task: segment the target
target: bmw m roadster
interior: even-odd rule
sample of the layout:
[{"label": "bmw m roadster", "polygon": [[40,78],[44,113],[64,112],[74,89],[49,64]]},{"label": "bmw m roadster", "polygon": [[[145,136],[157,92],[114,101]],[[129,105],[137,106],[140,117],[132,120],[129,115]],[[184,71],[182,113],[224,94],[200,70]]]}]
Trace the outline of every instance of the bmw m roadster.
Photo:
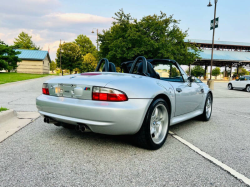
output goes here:
[{"label": "bmw m roadster", "polygon": [[206,122],[210,119],[212,111],[213,95],[208,86],[200,81],[196,81],[195,77],[188,76],[176,61],[167,59],[150,59],[140,56],[133,61],[125,62],[121,64],[122,73],[117,72],[114,64],[106,59],[101,59],[96,68],[95,72],[84,73],[54,78],[49,80],[43,84],[42,93],[36,100],[36,104],[39,112],[44,118],[44,122],[50,123],[67,128],[71,128],[76,127],[82,131],[87,130],[97,133],[113,135],[133,135],[135,143],[142,147],[155,150],[161,147],[166,140],[170,126],[198,116]]}]

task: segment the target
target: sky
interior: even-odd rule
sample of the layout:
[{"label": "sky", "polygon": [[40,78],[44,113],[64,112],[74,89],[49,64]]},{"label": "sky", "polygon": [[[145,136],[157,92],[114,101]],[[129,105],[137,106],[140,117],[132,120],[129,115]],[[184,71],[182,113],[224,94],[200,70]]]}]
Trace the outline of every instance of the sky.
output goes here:
[{"label": "sky", "polygon": [[[174,18],[180,21],[179,27],[184,31],[188,29],[189,39],[199,39],[212,40],[212,31],[210,31],[210,22],[213,18],[214,8],[214,0],[211,0],[213,7],[206,7],[210,0],[128,0],[124,1],[118,0],[31,0],[0,0],[0,39],[6,43],[12,46],[14,38],[17,38],[18,34],[23,31],[31,35],[33,42],[44,50],[50,49],[50,56],[53,61],[56,57],[56,51],[59,45],[61,39],[66,42],[72,42],[80,34],[87,35],[96,45],[96,28],[100,33],[104,29],[109,29],[112,24],[114,13],[118,11],[122,8],[125,13],[130,13],[133,18],[141,19],[144,16],[158,14],[162,11],[168,15],[174,15]],[[250,5],[250,0],[218,0],[217,7],[217,13],[216,17],[219,17],[219,27],[215,32],[215,40],[242,42],[250,42],[250,23],[249,21],[250,13],[249,9]],[[94,30],[94,35],[90,32]]]}]

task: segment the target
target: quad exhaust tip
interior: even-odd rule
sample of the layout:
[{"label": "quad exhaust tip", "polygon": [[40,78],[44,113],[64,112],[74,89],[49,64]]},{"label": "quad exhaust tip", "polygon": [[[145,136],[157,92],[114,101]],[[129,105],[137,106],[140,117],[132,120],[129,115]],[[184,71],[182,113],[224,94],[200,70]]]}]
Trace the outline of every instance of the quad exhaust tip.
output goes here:
[{"label": "quad exhaust tip", "polygon": [[54,124],[58,122],[48,117],[44,117],[44,122],[47,123],[54,123]]},{"label": "quad exhaust tip", "polygon": [[86,129],[84,125],[82,124],[80,124],[76,126],[76,130],[81,132],[85,132]]},{"label": "quad exhaust tip", "polygon": [[[90,131],[90,129],[84,124],[79,124],[75,126],[75,128],[76,130],[81,132]],[[52,123],[57,126],[61,126],[62,124],[61,123],[50,118],[46,116],[44,118],[44,123]]]}]

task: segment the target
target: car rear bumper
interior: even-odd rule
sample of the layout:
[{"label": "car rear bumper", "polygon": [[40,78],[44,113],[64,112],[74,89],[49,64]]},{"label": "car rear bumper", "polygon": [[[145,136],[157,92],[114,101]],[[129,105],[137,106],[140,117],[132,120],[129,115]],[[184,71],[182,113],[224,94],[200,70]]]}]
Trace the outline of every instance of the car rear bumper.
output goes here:
[{"label": "car rear bumper", "polygon": [[42,95],[36,98],[36,103],[38,110],[41,115],[49,117],[59,122],[69,123],[73,125],[84,124],[88,126],[91,131],[98,133],[115,135],[128,134],[135,134],[140,128],[148,108],[152,100],[153,99],[130,99],[124,102],[107,102],[103,101],[83,100],[69,98],[49,96],[45,95]]}]

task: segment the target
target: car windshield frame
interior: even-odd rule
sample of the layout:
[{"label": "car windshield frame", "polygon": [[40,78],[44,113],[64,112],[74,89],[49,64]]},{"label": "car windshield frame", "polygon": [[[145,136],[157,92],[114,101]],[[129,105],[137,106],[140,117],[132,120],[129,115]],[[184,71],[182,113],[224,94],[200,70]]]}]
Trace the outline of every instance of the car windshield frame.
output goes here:
[{"label": "car windshield frame", "polygon": [[147,61],[151,63],[153,65],[154,69],[156,65],[160,64],[165,65],[169,65],[170,63],[175,66],[175,68],[179,71],[181,79],[173,78],[168,78],[160,77],[160,80],[171,82],[183,82],[181,83],[185,82],[185,80],[183,76],[183,74],[178,65],[175,61],[167,59],[151,59],[153,60],[147,59]]}]

